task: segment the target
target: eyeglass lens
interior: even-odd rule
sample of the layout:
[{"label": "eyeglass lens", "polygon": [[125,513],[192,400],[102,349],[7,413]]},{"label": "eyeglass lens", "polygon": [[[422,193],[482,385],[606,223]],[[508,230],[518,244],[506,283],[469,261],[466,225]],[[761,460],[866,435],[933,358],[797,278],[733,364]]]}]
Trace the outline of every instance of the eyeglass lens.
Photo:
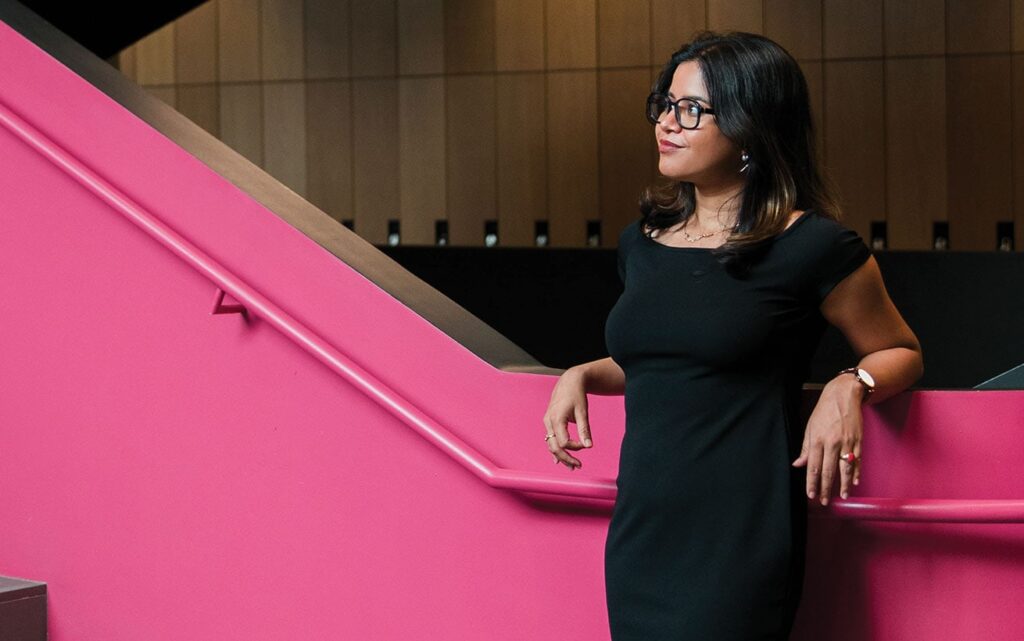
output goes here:
[{"label": "eyeglass lens", "polygon": [[700,119],[701,109],[698,103],[687,99],[683,99],[677,102],[672,102],[664,95],[652,95],[649,99],[647,105],[647,118],[653,124],[657,124],[666,111],[672,110],[679,126],[686,129],[691,129],[697,127]]}]

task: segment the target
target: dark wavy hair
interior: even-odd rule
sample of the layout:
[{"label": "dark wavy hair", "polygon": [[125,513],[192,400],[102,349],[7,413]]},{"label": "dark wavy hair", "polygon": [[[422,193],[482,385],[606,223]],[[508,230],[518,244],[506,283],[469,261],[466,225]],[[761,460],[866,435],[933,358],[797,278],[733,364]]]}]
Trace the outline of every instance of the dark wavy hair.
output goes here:
[{"label": "dark wavy hair", "polygon": [[[651,90],[666,95],[678,64],[692,60],[697,62],[702,73],[717,126],[725,136],[749,154],[736,227],[723,245],[713,250],[713,254],[732,274],[741,275],[758,259],[773,237],[784,229],[793,210],[813,210],[837,221],[840,216],[837,200],[817,167],[815,137],[806,81],[797,63],[785,49],[762,35],[738,32],[726,33],[702,32],[675,52],[664,66]],[[691,182],[674,181],[646,188],[640,202],[643,228],[648,235],[688,219],[695,211],[695,189]]]}]

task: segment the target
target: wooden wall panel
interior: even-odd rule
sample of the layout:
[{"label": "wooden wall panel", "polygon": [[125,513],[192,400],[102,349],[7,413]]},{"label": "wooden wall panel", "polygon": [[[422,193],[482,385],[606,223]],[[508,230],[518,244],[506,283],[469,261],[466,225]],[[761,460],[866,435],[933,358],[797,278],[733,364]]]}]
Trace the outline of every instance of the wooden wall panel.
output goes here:
[{"label": "wooden wall panel", "polygon": [[397,82],[394,78],[353,80],[353,139],[355,230],[370,243],[384,244],[387,237],[387,219],[399,219],[398,144]]},{"label": "wooden wall panel", "polygon": [[312,203],[339,221],[353,218],[352,181],[352,134],[351,85],[345,80],[307,81],[306,88],[306,103],[307,199]]},{"label": "wooden wall panel", "polygon": [[651,19],[649,3],[632,0],[602,0],[598,5],[598,64],[601,68],[631,66],[648,66],[652,63],[650,57],[651,41]]},{"label": "wooden wall panel", "polygon": [[219,84],[220,139],[233,149],[257,165],[263,166],[263,113],[262,84],[254,83]]},{"label": "wooden wall panel", "polygon": [[304,37],[303,10],[291,0],[261,0],[261,51],[262,77],[267,80],[291,80],[302,79],[305,70],[304,55]]},{"label": "wooden wall panel", "polygon": [[885,51],[888,56],[923,55],[941,55],[945,53],[946,24],[945,19],[945,0],[902,0],[884,2],[884,11]]},{"label": "wooden wall panel", "polygon": [[351,44],[351,72],[353,77],[393,76],[397,69],[397,20],[395,0],[350,0]]},{"label": "wooden wall panel", "polygon": [[1016,239],[1015,243],[1017,251],[1024,251],[1024,97],[1024,55],[1015,54],[1012,62],[1013,82],[1013,150],[1014,154],[1013,165],[1013,183],[1014,187],[1013,198],[1015,213],[1015,227]]},{"label": "wooden wall panel", "polygon": [[824,95],[823,65],[821,62],[804,60],[799,62],[807,84],[812,113],[813,124],[815,129],[816,151],[820,163],[825,161],[825,126]]},{"label": "wooden wall panel", "polygon": [[547,73],[548,129],[548,206],[551,246],[582,246],[586,239],[585,220],[599,218],[598,147],[598,113],[596,108],[581,109],[579,105],[597,105],[597,73],[592,71],[568,71]]},{"label": "wooden wall panel", "polygon": [[217,81],[217,25],[216,4],[208,1],[181,17],[175,24],[175,70],[177,83],[213,83]]},{"label": "wooden wall panel", "polygon": [[1010,48],[1010,0],[947,0],[947,49],[951,53],[1005,52]]},{"label": "wooden wall panel", "polygon": [[1016,52],[1024,52],[1024,0],[1012,0],[1012,49]]},{"label": "wooden wall panel", "polygon": [[824,57],[829,58],[850,58],[879,57],[883,55],[883,0],[830,0],[824,3]]},{"label": "wooden wall panel", "polygon": [[399,102],[399,178],[402,244],[431,245],[435,240],[434,220],[446,218],[445,78],[437,76],[422,78],[400,78],[398,82]]},{"label": "wooden wall panel", "polygon": [[398,14],[398,74],[443,74],[445,57],[444,10],[444,0],[398,0],[397,10]]},{"label": "wooden wall panel", "polygon": [[[844,209],[846,224],[868,239],[871,220],[884,220],[886,215],[885,196],[885,145],[883,76],[883,63],[879,60],[826,62],[824,66],[825,92],[825,131],[827,167],[839,189]],[[865,109],[865,105],[873,105],[874,109]]]},{"label": "wooden wall panel", "polygon": [[993,250],[995,243],[996,220],[1008,220],[1012,213],[1012,149],[1012,81],[1009,54],[952,58],[947,60],[947,127],[949,158],[949,203],[950,245],[953,250]]},{"label": "wooden wall panel", "polygon": [[544,0],[495,0],[496,41],[495,45],[496,67],[498,71],[511,71],[542,70],[544,66]]},{"label": "wooden wall panel", "polygon": [[[481,246],[484,236],[484,221],[497,219],[496,167],[496,88],[494,75],[447,76],[446,83],[446,132],[447,204],[450,244]],[[502,233],[499,226],[499,244]]]},{"label": "wooden wall panel", "polygon": [[765,0],[764,11],[765,34],[783,46],[795,59],[811,59],[816,60],[822,58],[822,10],[820,0]]},{"label": "wooden wall panel", "polygon": [[195,123],[214,136],[219,136],[219,94],[216,84],[200,84],[198,85],[178,85],[177,90],[177,110]]},{"label": "wooden wall panel", "polygon": [[177,93],[177,88],[173,85],[166,85],[162,86],[149,86],[145,87],[146,91],[155,97],[173,108],[177,108],[177,101],[176,97]]},{"label": "wooden wall panel", "polygon": [[932,222],[947,220],[947,152],[946,139],[942,132],[946,132],[946,88],[945,59],[940,57],[892,59],[886,62],[885,120],[887,159],[888,249],[931,249]]},{"label": "wooden wall panel", "polygon": [[543,73],[505,74],[497,76],[497,176],[498,214],[502,246],[534,246],[534,221],[547,219],[547,174],[545,108],[545,77]]},{"label": "wooden wall panel", "polygon": [[448,73],[468,73],[495,71],[495,0],[444,0],[444,22],[445,68]]},{"label": "wooden wall panel", "polygon": [[717,31],[725,31],[732,30],[756,33],[764,33],[763,0],[706,0],[708,28]]},{"label": "wooden wall panel", "polygon": [[218,8],[217,28],[218,48],[218,73],[221,82],[240,82],[256,81],[260,79],[260,31],[259,3],[251,0],[216,0]]},{"label": "wooden wall panel", "polygon": [[625,226],[639,215],[637,203],[644,188],[651,184],[651,176],[654,170],[657,156],[653,126],[646,119],[643,112],[643,104],[649,88],[647,69],[632,70],[601,70],[599,80],[600,217],[602,221],[602,245],[615,248],[619,234]]},{"label": "wooden wall panel", "polygon": [[672,53],[680,48],[682,44],[689,41],[695,33],[707,28],[705,0],[651,0],[652,45],[651,58],[652,64],[660,67],[668,61]]},{"label": "wooden wall panel", "polygon": [[305,75],[306,79],[345,78],[350,75],[350,4],[348,0],[304,0],[304,21]]},{"label": "wooden wall panel", "polygon": [[557,69],[594,68],[597,64],[597,17],[595,0],[546,0],[546,25],[547,69]]},{"label": "wooden wall panel", "polygon": [[136,45],[136,63],[137,83],[144,85],[169,85],[174,84],[175,80],[174,62],[175,58],[174,35],[175,23],[170,23],[140,40]]},{"label": "wooden wall panel", "polygon": [[264,125],[263,129],[264,151],[264,166],[265,170],[302,197],[306,195],[306,133],[305,82],[277,82],[263,84],[263,101]]},{"label": "wooden wall panel", "polygon": [[135,82],[138,82],[137,78],[136,61],[136,46],[133,45],[121,51],[118,55],[117,68],[123,75]]}]

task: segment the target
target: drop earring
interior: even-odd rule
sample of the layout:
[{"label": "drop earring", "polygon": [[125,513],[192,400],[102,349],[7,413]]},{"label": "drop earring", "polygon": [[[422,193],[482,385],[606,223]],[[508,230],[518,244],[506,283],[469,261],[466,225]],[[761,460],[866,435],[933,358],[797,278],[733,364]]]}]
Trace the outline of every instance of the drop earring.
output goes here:
[{"label": "drop earring", "polygon": [[750,155],[744,150],[741,154],[741,161],[743,165],[740,170],[740,174],[744,172],[749,168],[749,163]]}]

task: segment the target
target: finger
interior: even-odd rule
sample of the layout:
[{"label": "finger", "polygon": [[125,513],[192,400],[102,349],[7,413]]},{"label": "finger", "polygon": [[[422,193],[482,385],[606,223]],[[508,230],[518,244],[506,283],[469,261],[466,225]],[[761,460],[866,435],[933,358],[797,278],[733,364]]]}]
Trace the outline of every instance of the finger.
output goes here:
[{"label": "finger", "polygon": [[[848,498],[850,488],[852,481],[855,464],[844,459],[840,459],[839,467],[840,471],[840,497],[844,499]],[[852,444],[841,448],[841,455],[854,450]]]},{"label": "finger", "polygon": [[820,494],[822,505],[827,505],[834,483],[839,461],[838,459],[840,444],[827,444],[823,453]]},{"label": "finger", "polygon": [[578,405],[575,409],[575,415],[578,434],[580,440],[584,446],[589,448],[593,446],[590,430],[587,407]]},{"label": "finger", "polygon": [[807,463],[808,459],[808,432],[805,431],[802,447],[798,458],[791,464],[795,467],[801,467]]},{"label": "finger", "polygon": [[856,455],[856,459],[854,464],[853,479],[853,485],[859,485],[861,472],[861,443],[858,442],[855,447],[854,451]]},{"label": "finger", "polygon": [[810,499],[814,499],[818,491],[822,466],[823,447],[820,443],[813,440],[809,443],[809,448],[807,456],[807,494]]},{"label": "finger", "polygon": [[[560,462],[574,469],[582,466],[582,462],[570,455],[565,449],[570,442],[567,424],[567,418],[560,417],[555,420],[551,421],[551,428],[556,437],[548,440],[549,448],[558,458]],[[575,447],[571,449],[579,449],[579,447]]]}]

